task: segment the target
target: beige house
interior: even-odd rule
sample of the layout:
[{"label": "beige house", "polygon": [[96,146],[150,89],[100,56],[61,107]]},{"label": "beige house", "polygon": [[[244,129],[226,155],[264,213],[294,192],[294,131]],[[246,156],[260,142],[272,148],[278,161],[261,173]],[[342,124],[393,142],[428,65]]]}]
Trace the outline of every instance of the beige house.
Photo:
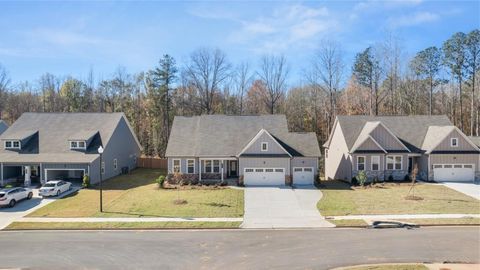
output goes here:
[{"label": "beige house", "polygon": [[339,179],[349,181],[361,171],[365,171],[369,179],[388,180],[403,180],[416,166],[418,170],[418,178],[423,180],[440,181],[462,181],[469,182],[480,179],[480,148],[474,142],[450,122],[448,118],[443,116],[338,116],[328,140],[324,145],[325,149],[325,175],[327,179]]},{"label": "beige house", "polygon": [[189,117],[175,116],[166,151],[169,177],[175,176],[189,182],[224,182],[228,179],[234,179],[246,185],[311,185],[318,174],[318,164],[321,153],[315,133],[310,132],[306,133],[289,132],[285,115],[236,116],[228,115],[202,115]]}]

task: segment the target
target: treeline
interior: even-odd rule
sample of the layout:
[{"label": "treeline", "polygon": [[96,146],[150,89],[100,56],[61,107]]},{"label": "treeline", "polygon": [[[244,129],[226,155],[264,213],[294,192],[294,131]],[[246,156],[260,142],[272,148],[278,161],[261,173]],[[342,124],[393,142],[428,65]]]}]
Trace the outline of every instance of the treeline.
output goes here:
[{"label": "treeline", "polygon": [[191,53],[188,61],[178,64],[170,55],[164,55],[153,69],[137,74],[128,74],[124,68],[118,68],[110,78],[99,80],[94,77],[92,70],[86,78],[60,77],[47,73],[35,81],[16,84],[11,83],[6,67],[0,67],[0,117],[11,124],[24,112],[124,112],[131,122],[143,147],[145,155],[163,156],[174,115],[225,114],[239,115],[285,113],[292,131],[316,131],[320,144],[326,140],[337,114],[406,115],[431,114],[447,114],[454,124],[470,135],[480,135],[479,127],[478,70],[480,63],[480,31],[476,29],[468,33],[455,33],[439,47],[429,47],[411,56],[404,50],[400,39],[392,36],[359,52],[351,66],[346,65],[341,44],[334,41],[322,41],[310,61],[301,70],[302,80],[295,84],[291,83],[292,72],[285,57],[277,55],[264,56],[256,63],[231,63],[222,50],[209,48],[198,49]]}]

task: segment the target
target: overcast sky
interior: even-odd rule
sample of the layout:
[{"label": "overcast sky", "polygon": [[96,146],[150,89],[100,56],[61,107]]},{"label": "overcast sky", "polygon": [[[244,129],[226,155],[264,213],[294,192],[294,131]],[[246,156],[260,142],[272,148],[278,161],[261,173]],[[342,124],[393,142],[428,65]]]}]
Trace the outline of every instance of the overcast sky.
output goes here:
[{"label": "overcast sky", "polygon": [[28,80],[34,82],[46,71],[60,76],[70,75],[85,78],[91,67],[98,78],[108,77],[120,66],[133,73],[147,70],[153,67],[162,55],[168,53],[175,57],[179,63],[183,62],[193,50],[199,47],[216,47],[225,51],[231,62],[249,61],[253,66],[257,64],[259,57],[265,54],[285,54],[290,66],[290,81],[300,80],[302,68],[306,67],[321,39],[337,40],[343,47],[348,70],[355,54],[370,45],[374,45],[392,34],[400,38],[404,51],[412,54],[429,46],[441,46],[442,42],[457,31],[467,32],[480,27],[480,1],[429,1],[413,0],[408,1],[361,2],[347,1],[202,1],[112,2],[0,2],[0,62],[8,71],[13,83]]}]

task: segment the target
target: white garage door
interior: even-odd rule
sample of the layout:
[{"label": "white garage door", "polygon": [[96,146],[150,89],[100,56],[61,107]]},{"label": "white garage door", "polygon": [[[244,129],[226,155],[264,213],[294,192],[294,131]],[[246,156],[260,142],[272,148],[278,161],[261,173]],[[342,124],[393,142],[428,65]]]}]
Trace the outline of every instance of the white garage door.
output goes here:
[{"label": "white garage door", "polygon": [[311,167],[294,167],[293,170],[293,183],[296,185],[312,185],[314,181],[314,175],[313,168]]},{"label": "white garage door", "polygon": [[270,186],[285,185],[285,170],[282,168],[244,168],[244,184],[248,186]]},{"label": "white garage door", "polygon": [[437,181],[441,181],[474,182],[474,168],[473,164],[433,164],[434,180]]}]

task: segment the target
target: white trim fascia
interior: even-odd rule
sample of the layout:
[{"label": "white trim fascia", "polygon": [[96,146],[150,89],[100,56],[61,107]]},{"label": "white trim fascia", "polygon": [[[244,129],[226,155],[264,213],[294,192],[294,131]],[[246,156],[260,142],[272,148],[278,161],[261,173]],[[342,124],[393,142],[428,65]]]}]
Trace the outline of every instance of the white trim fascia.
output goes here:
[{"label": "white trim fascia", "polygon": [[238,157],[246,151],[261,135],[261,134],[265,132],[284,152],[291,158],[292,158],[292,156],[270,133],[266,130],[262,128],[250,141],[240,152],[237,156]]},{"label": "white trim fascia", "polygon": [[408,147],[407,147],[401,142],[397,136],[395,136],[393,132],[386,126],[381,122],[379,120],[379,124],[383,126],[391,136],[393,136],[397,142],[401,144],[404,148],[405,149],[409,152],[411,152],[409,148],[408,150]]}]

